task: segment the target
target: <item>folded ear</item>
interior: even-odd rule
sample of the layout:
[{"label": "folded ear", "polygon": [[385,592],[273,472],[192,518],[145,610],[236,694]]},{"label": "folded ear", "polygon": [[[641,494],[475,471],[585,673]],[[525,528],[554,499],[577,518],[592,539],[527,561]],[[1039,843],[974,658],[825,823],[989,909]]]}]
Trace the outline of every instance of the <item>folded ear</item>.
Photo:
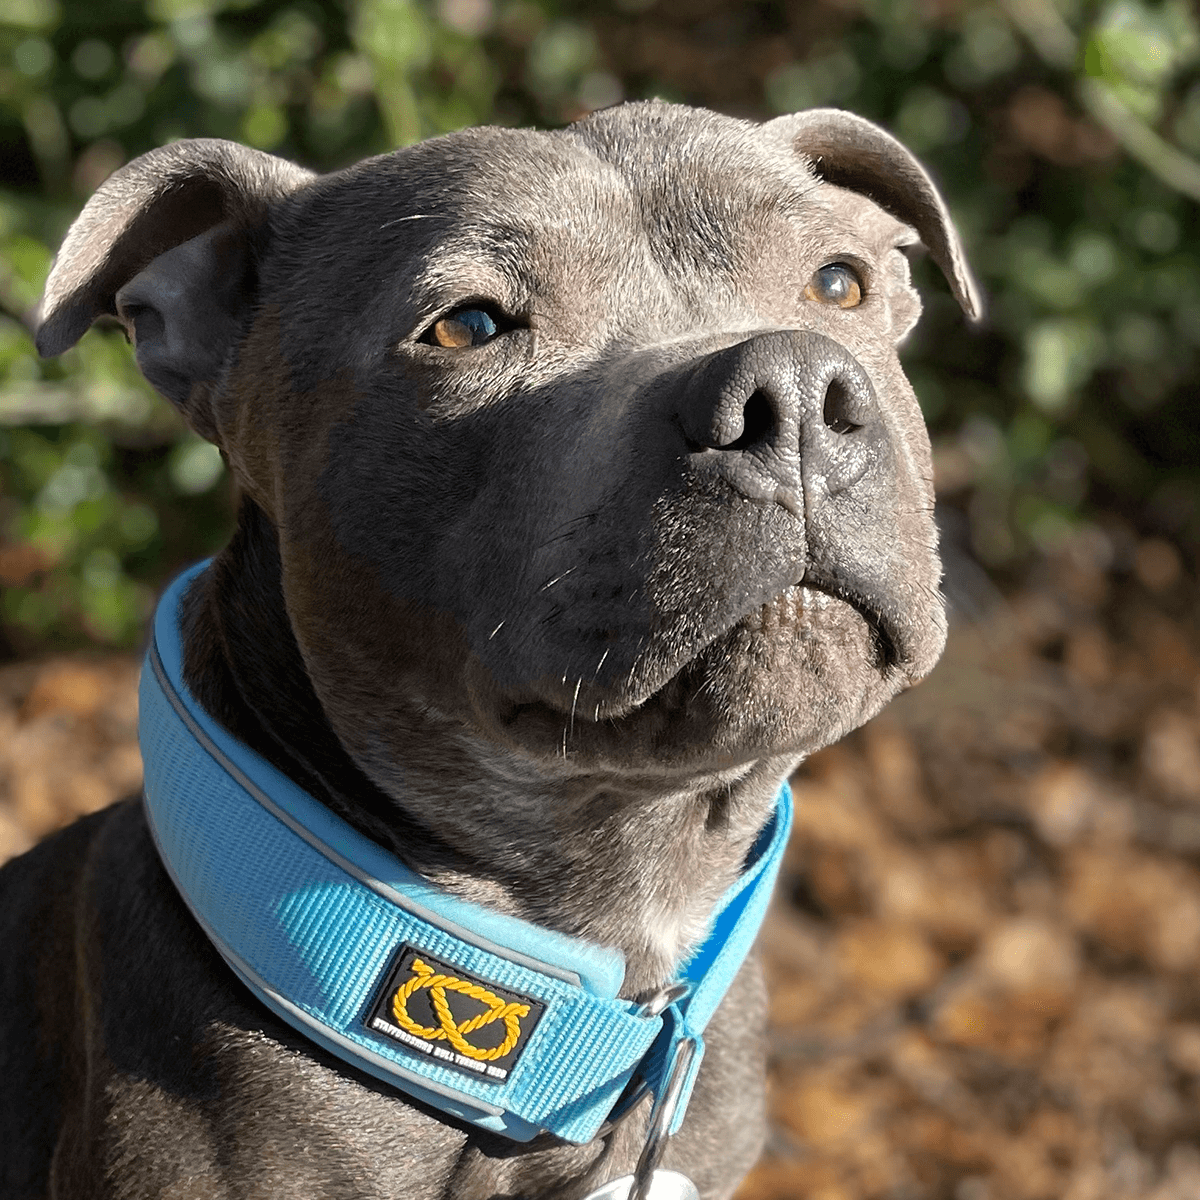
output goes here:
[{"label": "folded ear", "polygon": [[310,181],[313,174],[282,159],[221,140],[195,139],[178,142],[140,156],[113,174],[92,197],[69,230],[53,264],[38,311],[37,348],[43,356],[57,355],[73,345],[100,315],[119,316],[135,344],[138,363],[146,378],[182,411],[196,430],[210,439],[215,434],[205,400],[218,379],[253,296],[255,235],[263,229],[270,205]]},{"label": "folded ear", "polygon": [[980,293],[967,264],[956,229],[938,190],[915,157],[898,141],[876,124],[848,112],[834,109],[815,109],[778,118],[763,127],[787,139],[794,150],[809,160],[815,173],[827,182],[865,195],[891,214],[913,227],[946,277],[959,304],[966,314],[977,321],[983,313]]}]

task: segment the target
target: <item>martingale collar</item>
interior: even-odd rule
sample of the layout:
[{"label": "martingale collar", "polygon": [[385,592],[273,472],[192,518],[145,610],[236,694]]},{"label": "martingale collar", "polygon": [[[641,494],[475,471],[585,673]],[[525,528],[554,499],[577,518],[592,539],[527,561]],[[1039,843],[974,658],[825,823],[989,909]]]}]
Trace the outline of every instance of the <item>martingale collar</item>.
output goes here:
[{"label": "martingale collar", "polygon": [[737,881],[717,904],[706,939],[684,965],[662,1011],[618,998],[626,967],[621,953],[465,902],[436,887],[335,815],[215,722],[183,683],[178,606],[203,562],[177,578],[160,601],[140,686],[139,736],[145,765],[144,805],[161,860],[194,916],[233,971],[281,1019],[339,1058],[447,1114],[523,1142],[546,1130],[572,1143],[590,1142],[610,1116],[635,1075],[659,1097],[690,1042],[694,1047],[668,1133],[679,1127],[703,1051],[703,1031],[751,948],[764,915],[789,831],[792,801],[786,784]]}]

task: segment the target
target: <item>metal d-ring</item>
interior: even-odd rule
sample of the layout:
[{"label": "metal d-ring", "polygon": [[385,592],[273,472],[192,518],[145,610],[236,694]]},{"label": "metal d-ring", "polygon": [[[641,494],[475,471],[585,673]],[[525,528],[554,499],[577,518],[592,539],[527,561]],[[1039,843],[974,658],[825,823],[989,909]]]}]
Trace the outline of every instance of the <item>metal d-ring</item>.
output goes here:
[{"label": "metal d-ring", "polygon": [[677,1001],[685,996],[690,989],[690,983],[681,981],[663,987],[641,1006],[637,1015],[643,1018],[649,1019],[658,1016]]},{"label": "metal d-ring", "polygon": [[675,1047],[674,1056],[665,1086],[655,1099],[645,1143],[637,1164],[628,1200],[649,1200],[653,1177],[665,1150],[670,1135],[669,1131],[696,1051],[695,1038],[683,1038]]}]

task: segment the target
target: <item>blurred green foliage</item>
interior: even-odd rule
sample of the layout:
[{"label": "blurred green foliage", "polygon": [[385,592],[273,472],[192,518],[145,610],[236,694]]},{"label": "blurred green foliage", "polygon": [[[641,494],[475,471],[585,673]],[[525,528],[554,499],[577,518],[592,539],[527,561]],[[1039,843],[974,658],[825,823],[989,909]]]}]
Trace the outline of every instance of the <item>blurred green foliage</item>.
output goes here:
[{"label": "blurred green foliage", "polygon": [[758,119],[812,105],[841,105],[884,123],[921,155],[944,186],[989,299],[988,322],[971,333],[926,263],[916,264],[928,298],[926,317],[904,353],[935,436],[940,496],[966,513],[974,552],[997,568],[1052,547],[1097,512],[1118,513],[1130,530],[1158,531],[1193,549],[1200,544],[1200,244],[1196,236],[1200,168],[1200,27],[1190,0],[829,0],[818,2],[699,0],[357,0],[4,0],[0,31],[0,656],[88,638],[119,646],[138,639],[153,590],[168,571],[221,545],[229,525],[228,483],[217,451],[194,438],[138,376],[119,330],[96,328],[59,361],[39,362],[27,328],[55,247],[82,202],[111,171],[135,155],[178,136],[227,136],[326,170],[428,135],[479,122],[554,125],[622,99],[659,95]]}]

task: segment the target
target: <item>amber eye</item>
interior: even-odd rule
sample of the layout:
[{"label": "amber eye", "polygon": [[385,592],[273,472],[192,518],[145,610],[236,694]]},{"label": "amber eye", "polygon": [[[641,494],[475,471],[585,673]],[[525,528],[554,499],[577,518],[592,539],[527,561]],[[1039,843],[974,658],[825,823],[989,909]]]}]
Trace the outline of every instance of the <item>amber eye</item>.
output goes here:
[{"label": "amber eye", "polygon": [[816,271],[805,289],[804,294],[807,299],[842,308],[852,308],[862,303],[863,287],[857,272],[846,263],[834,263],[825,266]]},{"label": "amber eye", "polygon": [[488,312],[479,308],[463,308],[451,312],[434,323],[424,339],[435,345],[447,348],[463,348],[482,344],[492,339],[501,330],[498,321]]}]

